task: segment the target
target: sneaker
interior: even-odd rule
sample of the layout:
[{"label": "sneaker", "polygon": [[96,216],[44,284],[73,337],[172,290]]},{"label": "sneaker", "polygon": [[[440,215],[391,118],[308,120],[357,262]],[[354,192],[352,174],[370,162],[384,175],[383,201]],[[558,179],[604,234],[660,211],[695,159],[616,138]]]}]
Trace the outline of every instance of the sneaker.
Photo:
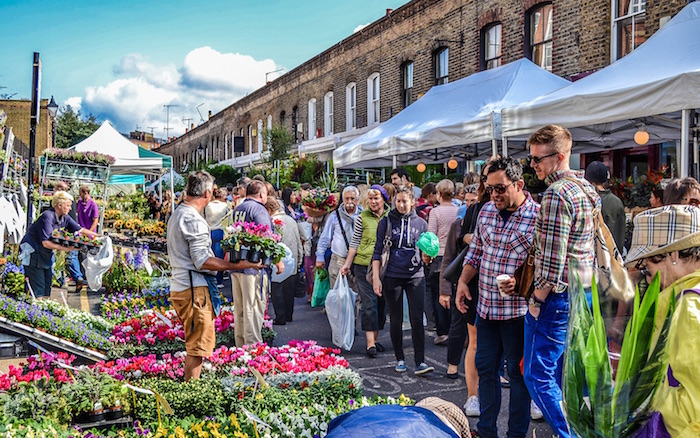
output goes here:
[{"label": "sneaker", "polygon": [[406,372],[407,368],[404,360],[400,360],[397,363],[396,367],[395,365],[395,371],[399,373],[401,373]]},{"label": "sneaker", "polygon": [[414,373],[416,375],[421,375],[435,371],[434,370],[433,366],[429,366],[425,363],[421,363],[415,368]]},{"label": "sneaker", "polygon": [[466,415],[472,417],[476,417],[480,416],[480,404],[478,396],[474,395],[470,397],[465,403],[463,407]]},{"label": "sneaker", "polygon": [[448,339],[448,336],[446,335],[439,335],[433,341],[435,345],[440,345],[446,343]]},{"label": "sneaker", "polygon": [[539,408],[534,401],[531,401],[530,411],[530,415],[532,420],[538,420],[543,419],[543,414],[541,410]]}]

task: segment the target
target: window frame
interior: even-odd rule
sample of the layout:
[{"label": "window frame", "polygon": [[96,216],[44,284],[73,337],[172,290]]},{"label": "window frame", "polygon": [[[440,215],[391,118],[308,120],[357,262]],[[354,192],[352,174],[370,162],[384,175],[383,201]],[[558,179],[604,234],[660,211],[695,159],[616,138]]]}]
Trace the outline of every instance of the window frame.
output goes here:
[{"label": "window frame", "polygon": [[[532,62],[548,71],[552,72],[553,44],[553,3],[549,1],[537,4],[528,10],[525,21],[526,27],[525,37],[526,49],[525,51],[526,55]],[[545,28],[542,41],[534,43],[534,32],[537,26],[532,24],[536,13],[545,9],[550,7],[548,20],[544,22],[548,27],[549,31]],[[542,45],[544,51],[542,57],[544,65],[540,65],[535,59],[535,50]],[[548,33],[550,38],[546,39]],[[549,64],[546,63],[549,58]]]},{"label": "window frame", "polygon": [[[502,22],[496,21],[497,22],[492,22],[486,25],[482,28],[480,41],[481,51],[480,68],[482,71],[498,67],[502,65],[503,48],[502,37]],[[489,57],[489,35],[494,29],[498,29],[497,36],[497,56]],[[496,65],[490,66],[490,62],[496,62]]]},{"label": "window frame", "polygon": [[[435,73],[434,77],[436,85],[441,85],[449,83],[449,47],[441,47],[434,51],[433,58],[433,62]],[[442,74],[442,68],[444,65],[444,74]],[[444,62],[442,59],[444,53],[445,57]]]},{"label": "window frame", "polygon": [[402,88],[402,102],[404,108],[408,107],[413,101],[412,96],[414,72],[414,61],[407,61],[402,64],[401,68]]},{"label": "window frame", "polygon": [[324,136],[334,135],[334,91],[328,91],[324,96]]},{"label": "window frame", "polygon": [[353,130],[357,128],[357,86],[356,82],[351,82],[346,85],[346,131]]},{"label": "window frame", "polygon": [[379,124],[381,121],[381,77],[379,72],[375,72],[370,75],[367,80],[367,126],[371,126]]},{"label": "window frame", "polygon": [[[626,14],[618,16],[618,13],[621,0],[611,0],[611,62],[618,60],[635,50],[639,46],[635,44],[636,27],[640,22],[646,29],[646,4],[648,0],[631,0]],[[623,41],[621,37],[622,31],[625,28],[627,20],[631,22],[632,48],[628,53],[622,54],[622,49],[621,45]],[[635,6],[640,10],[629,12]],[[646,41],[646,37],[640,44]]]},{"label": "window frame", "polygon": [[317,102],[316,98],[311,98],[308,102],[308,139],[311,140],[317,138],[316,132],[317,126]]}]

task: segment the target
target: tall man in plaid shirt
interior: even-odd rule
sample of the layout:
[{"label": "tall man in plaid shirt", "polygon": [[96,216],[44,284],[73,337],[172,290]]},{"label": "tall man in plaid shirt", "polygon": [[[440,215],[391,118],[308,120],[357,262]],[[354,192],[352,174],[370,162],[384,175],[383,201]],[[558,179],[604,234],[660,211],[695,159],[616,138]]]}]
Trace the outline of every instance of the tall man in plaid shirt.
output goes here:
[{"label": "tall man in plaid shirt", "polygon": [[569,307],[568,294],[569,281],[578,281],[569,272],[570,263],[574,273],[580,276],[584,288],[590,290],[595,259],[593,208],[589,196],[595,200],[596,208],[601,208],[601,202],[595,188],[583,178],[583,172],[573,171],[569,169],[572,141],[571,133],[561,126],[549,125],[531,135],[528,141],[530,148],[529,160],[540,180],[544,180],[548,187],[542,195],[540,212],[535,225],[535,291],[529,302],[529,310],[525,319],[524,377],[530,394],[543,413],[555,436],[566,437],[571,436],[560,405],[562,400],[561,381],[563,365],[561,360],[565,347]]},{"label": "tall man in plaid shirt", "polygon": [[[465,297],[471,299],[468,283],[479,272],[479,293],[477,308],[477,348],[475,361],[479,377],[479,394],[481,413],[477,426],[480,436],[498,438],[497,423],[501,402],[501,392],[499,373],[502,357],[506,358],[511,387],[509,411],[508,437],[525,437],[530,421],[530,398],[520,370],[520,363],[523,357],[524,317],[527,311],[527,301],[515,294],[515,280],[512,276],[524,261],[532,242],[536,218],[540,207],[523,188],[522,167],[519,162],[511,158],[500,158],[490,162],[485,188],[491,194],[491,200],[481,210],[459,282],[456,298],[457,307],[462,313],[466,312]],[[495,278],[502,274],[509,274],[512,278],[505,284],[501,284],[500,290]]]}]

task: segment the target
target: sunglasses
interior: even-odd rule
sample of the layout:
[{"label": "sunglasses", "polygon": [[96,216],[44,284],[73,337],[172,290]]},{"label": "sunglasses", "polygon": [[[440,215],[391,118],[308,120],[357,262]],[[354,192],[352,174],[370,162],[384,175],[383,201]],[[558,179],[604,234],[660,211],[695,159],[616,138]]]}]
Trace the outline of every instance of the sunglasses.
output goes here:
[{"label": "sunglasses", "polygon": [[663,254],[661,255],[657,255],[642,259],[638,261],[635,265],[635,269],[639,270],[642,275],[647,276],[651,276],[650,272],[647,268],[644,262],[647,260],[652,263],[657,264],[662,262],[667,256],[667,254]]},{"label": "sunglasses", "polygon": [[504,194],[509,186],[514,184],[517,182],[513,182],[511,183],[506,185],[486,186],[485,189],[487,193],[491,194],[495,191],[498,194]]},{"label": "sunglasses", "polygon": [[527,155],[527,162],[529,163],[534,161],[535,164],[539,164],[540,162],[546,158],[552,157],[558,155],[558,151],[553,153],[545,156],[539,157],[534,156],[530,154]]}]

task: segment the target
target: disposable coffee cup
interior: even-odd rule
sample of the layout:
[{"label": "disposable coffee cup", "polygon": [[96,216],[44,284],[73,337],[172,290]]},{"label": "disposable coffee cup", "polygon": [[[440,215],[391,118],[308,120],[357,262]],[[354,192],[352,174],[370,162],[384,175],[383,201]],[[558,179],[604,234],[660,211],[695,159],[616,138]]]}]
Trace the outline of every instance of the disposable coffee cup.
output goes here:
[{"label": "disposable coffee cup", "polygon": [[496,277],[497,284],[499,287],[499,292],[501,296],[505,298],[509,297],[510,296],[506,294],[501,291],[500,288],[501,283],[504,282],[511,280],[511,276],[507,274],[501,274]]}]

